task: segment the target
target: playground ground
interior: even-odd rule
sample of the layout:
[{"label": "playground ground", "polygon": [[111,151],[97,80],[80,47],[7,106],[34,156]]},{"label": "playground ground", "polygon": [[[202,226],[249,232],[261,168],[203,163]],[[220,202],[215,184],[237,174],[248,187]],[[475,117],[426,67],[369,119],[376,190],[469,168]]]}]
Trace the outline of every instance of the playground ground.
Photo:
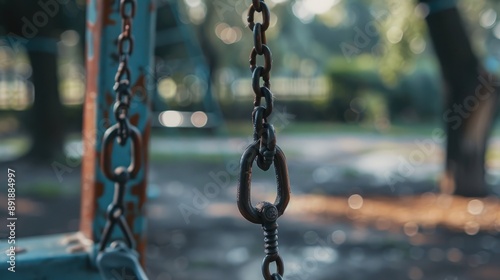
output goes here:
[{"label": "playground ground", "polygon": [[[443,155],[442,140],[434,127],[415,134],[341,131],[279,133],[278,142],[287,156],[293,196],[285,215],[279,219],[280,252],[285,262],[285,275],[288,280],[374,279],[495,280],[500,274],[500,243],[498,236],[500,225],[497,221],[500,204],[495,197],[472,200],[438,194],[437,180],[442,170]],[[250,140],[241,133],[230,136],[214,136],[210,137],[153,135],[151,143],[148,214],[148,243],[145,266],[151,280],[260,279],[260,263],[264,256],[262,231],[259,226],[248,222],[240,216],[235,203],[237,178],[229,167],[236,162]],[[62,183],[57,180],[50,166],[20,162],[17,167],[21,187],[18,210],[20,217],[18,237],[77,231],[79,216],[79,168],[66,174]],[[273,199],[275,189],[274,174],[256,171],[253,181],[254,200]],[[494,137],[488,159],[488,183],[495,186],[500,180],[500,159],[494,151],[500,149],[500,138]],[[193,205],[193,199],[197,190],[203,193],[205,185],[211,181],[219,184],[220,190],[201,205]],[[179,210],[184,204],[199,210],[188,217]],[[79,141],[69,141],[68,146],[79,145]],[[1,217],[5,215],[5,209],[0,210]]]}]

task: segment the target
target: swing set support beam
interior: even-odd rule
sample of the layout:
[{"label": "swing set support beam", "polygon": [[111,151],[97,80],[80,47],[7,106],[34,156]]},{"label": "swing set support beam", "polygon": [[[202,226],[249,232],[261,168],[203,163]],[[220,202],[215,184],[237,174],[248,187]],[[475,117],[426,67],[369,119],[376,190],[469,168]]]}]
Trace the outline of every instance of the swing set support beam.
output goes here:
[{"label": "swing set support beam", "polygon": [[[82,198],[80,230],[84,235],[95,243],[99,242],[106,222],[106,209],[113,199],[114,183],[105,177],[101,170],[100,161],[103,135],[107,128],[116,122],[112,106],[115,100],[115,94],[113,90],[118,64],[118,50],[116,38],[121,32],[121,19],[119,9],[119,1],[108,0],[104,1],[90,0],[87,7],[87,44],[86,48],[87,82],[84,112],[83,137],[84,150],[82,170]],[[131,73],[131,89],[133,97],[129,111],[130,121],[140,132],[142,138],[141,159],[142,163],[140,171],[134,179],[129,181],[124,195],[125,216],[137,245],[136,251],[143,254],[145,247],[145,211],[147,175],[148,149],[151,125],[149,115],[149,96],[152,96],[153,72],[155,17],[155,9],[153,0],[137,1],[137,9],[133,24],[134,50],[128,62]],[[114,166],[128,166],[131,160],[129,142],[123,147],[115,143],[111,161]],[[121,231],[117,230],[111,235],[111,240],[123,238]]]}]

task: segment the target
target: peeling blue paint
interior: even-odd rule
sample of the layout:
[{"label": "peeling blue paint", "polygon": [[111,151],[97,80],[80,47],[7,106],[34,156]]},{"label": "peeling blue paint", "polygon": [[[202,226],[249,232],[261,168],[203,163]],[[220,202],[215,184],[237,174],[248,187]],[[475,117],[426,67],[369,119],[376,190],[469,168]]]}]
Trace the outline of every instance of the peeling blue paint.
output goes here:
[{"label": "peeling blue paint", "polygon": [[[22,280],[37,279],[64,280],[72,279],[73,280],[96,280],[101,279],[96,269],[90,266],[90,256],[88,252],[68,253],[70,245],[64,245],[62,240],[68,237],[66,234],[54,235],[39,237],[17,239],[16,244],[24,249],[24,252],[16,254],[16,268],[15,272],[8,271],[8,258],[5,253],[0,254],[0,279],[18,279]],[[3,253],[6,248],[6,243],[0,244],[0,249]]]}]

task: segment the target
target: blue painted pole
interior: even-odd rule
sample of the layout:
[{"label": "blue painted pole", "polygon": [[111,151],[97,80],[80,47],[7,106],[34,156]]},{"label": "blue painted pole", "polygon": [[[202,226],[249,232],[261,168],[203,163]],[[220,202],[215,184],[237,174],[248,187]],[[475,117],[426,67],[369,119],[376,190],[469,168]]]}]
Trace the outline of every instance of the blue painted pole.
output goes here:
[{"label": "blue painted pole", "polygon": [[[116,123],[112,108],[115,97],[113,89],[114,79],[118,66],[118,59],[117,38],[121,31],[121,21],[118,0],[87,0],[87,32],[86,36],[87,68],[87,85],[84,109],[84,125],[83,132],[84,154],[82,170],[82,203],[80,231],[88,238],[98,244],[106,221],[106,210],[113,197],[114,183],[107,179],[101,171],[100,161],[102,138],[105,131],[109,126]],[[129,66],[131,70],[131,85],[133,97],[129,114],[130,122],[140,130],[142,137],[142,165],[137,177],[127,184],[124,200],[126,219],[133,233],[139,253],[143,253],[145,248],[145,211],[148,159],[148,150],[150,131],[150,123],[149,96],[152,96],[153,67],[155,11],[154,0],[139,0],[137,4],[137,8],[132,30],[135,41],[134,50],[129,60]],[[124,148],[115,143],[112,159],[113,166],[123,165],[128,166],[131,159],[129,142]],[[121,230],[115,230],[112,235],[111,240],[122,238]]]}]

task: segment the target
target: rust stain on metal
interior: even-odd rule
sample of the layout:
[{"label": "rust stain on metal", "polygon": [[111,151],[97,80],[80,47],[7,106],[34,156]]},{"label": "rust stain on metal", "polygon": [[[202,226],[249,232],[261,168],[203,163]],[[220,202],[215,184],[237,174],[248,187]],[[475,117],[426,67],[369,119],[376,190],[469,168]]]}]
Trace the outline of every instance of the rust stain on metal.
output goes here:
[{"label": "rust stain on metal", "polygon": [[[97,198],[103,195],[103,184],[96,181],[96,174],[97,162],[100,156],[96,151],[96,142],[98,129],[97,116],[97,106],[95,106],[96,98],[99,94],[99,79],[100,75],[99,62],[101,58],[101,43],[102,33],[106,25],[113,25],[117,23],[112,18],[114,0],[107,0],[103,1],[96,1],[96,8],[92,12],[96,13],[95,22],[87,20],[86,25],[87,30],[92,38],[90,44],[92,45],[86,45],[86,54],[92,53],[92,55],[87,55],[86,67],[89,74],[87,77],[82,136],[83,137],[84,153],[82,158],[81,203],[81,209],[80,230],[87,238],[91,238],[95,240],[93,234],[93,222],[95,218],[97,207]],[[109,126],[109,111],[105,110],[103,116],[107,123],[104,125]],[[87,6],[90,7],[91,1],[87,0]]]},{"label": "rust stain on metal", "polygon": [[[144,154],[143,153],[143,158],[144,166],[145,170],[149,170],[149,160],[148,155],[150,139],[151,131],[151,121],[149,118],[146,124],[142,137],[143,141],[142,142]],[[147,177],[145,174],[144,179],[144,183],[146,186],[147,182]],[[145,195],[146,197],[145,192],[146,187],[144,187],[144,197]]]},{"label": "rust stain on metal", "polygon": [[[151,131],[151,120],[148,120],[145,126],[145,128],[143,134],[143,140],[142,142],[143,148],[142,150],[144,151],[143,158],[144,165],[143,166],[144,170],[149,170],[149,160],[148,156]],[[147,175],[145,174],[144,178],[143,183],[142,193],[139,193],[140,198],[144,201],[139,202],[143,205],[145,203],[146,199],[146,197]]]},{"label": "rust stain on metal", "polygon": [[[131,194],[137,197],[138,201],[137,207],[138,215],[145,216],[146,193],[147,183],[147,176],[145,175],[142,181],[136,185],[131,188]],[[144,170],[149,170],[148,152],[149,150],[149,142],[151,131],[151,121],[149,120],[145,123],[145,128],[142,134],[142,143],[143,147],[142,147],[141,151],[143,151],[142,159],[143,165]],[[141,240],[140,235],[136,235],[135,239],[137,243],[137,249],[140,254],[140,261],[143,266],[145,264],[145,260],[144,253],[146,248],[147,242],[145,235]],[[137,116],[137,123],[139,119]]]},{"label": "rust stain on metal", "polygon": [[106,129],[111,126],[109,116],[110,114],[108,110],[105,110],[103,113],[103,119],[104,117],[103,121],[104,120],[102,124],[104,126],[101,128]]},{"label": "rust stain on metal", "polygon": [[[146,175],[143,181],[135,185],[131,189],[131,194],[138,198],[138,209],[141,213],[143,210],[143,208],[146,202],[146,196],[147,180]],[[149,141],[151,130],[150,120],[146,124],[145,130],[142,136],[143,138],[142,145],[143,143],[142,151],[144,151],[143,156],[144,170],[148,170],[149,166],[148,165],[148,154],[147,152],[149,148]]]},{"label": "rust stain on metal", "polygon": [[141,212],[146,201],[145,193],[146,187],[146,185],[144,181],[143,181],[138,184],[134,185],[131,189],[131,193],[132,195],[137,197],[138,199],[138,208]]},{"label": "rust stain on metal", "polygon": [[113,178],[114,174],[114,172],[112,166],[112,162],[113,144],[115,140],[109,137],[104,140],[104,142],[102,148],[102,153],[103,153],[100,158],[100,163],[101,169],[105,177],[109,178]]},{"label": "rust stain on metal", "polygon": [[111,25],[115,25],[116,23],[116,21],[111,18],[111,16],[113,13],[113,5],[115,1],[113,0],[105,0],[104,3],[103,12],[104,26]]},{"label": "rust stain on metal", "polygon": [[111,95],[109,91],[106,91],[105,94],[105,101],[106,109],[110,108],[110,107],[114,102],[113,96]]},{"label": "rust stain on metal", "polygon": [[126,205],[126,213],[133,213],[134,211],[134,203],[132,202],[128,202]]},{"label": "rust stain on metal", "polygon": [[149,149],[149,142],[151,131],[151,120],[148,120],[145,126],[145,129],[143,133],[143,146],[145,153],[145,158],[144,160],[146,164],[147,162],[147,157],[146,159]]},{"label": "rust stain on metal", "polygon": [[104,194],[104,188],[105,188],[103,183],[101,182],[96,182],[95,187],[95,196],[96,200]]},{"label": "rust stain on metal", "polygon": [[[138,184],[133,186],[130,193],[138,198],[138,207],[139,211],[143,211],[143,208],[146,202],[147,175],[143,177],[145,179]],[[149,148],[149,142],[151,130],[151,125],[149,119],[146,124],[145,129],[142,136],[143,139],[142,144],[143,145],[142,150],[144,152],[142,156],[143,158],[144,170],[148,170],[149,168],[148,154]]]},{"label": "rust stain on metal", "polygon": [[140,117],[139,114],[135,113],[137,114],[132,115],[129,119],[130,123],[135,126],[137,127],[139,122]]},{"label": "rust stain on metal", "polygon": [[[98,86],[100,51],[99,47],[102,29],[102,22],[100,17],[98,16],[95,23],[88,21],[86,23],[87,30],[92,36],[92,45],[86,45],[86,54],[92,53],[92,56],[88,55],[86,63],[87,72],[92,74],[87,76],[86,91],[84,109],[83,131],[82,132],[84,151],[82,162],[82,179],[81,183],[82,187],[80,230],[87,238],[93,238],[93,222],[96,209],[95,204],[95,182],[96,156],[95,141],[88,141],[96,139],[96,106],[94,106],[95,99],[94,98],[98,92]],[[99,14],[100,5],[101,1],[97,1],[97,6],[94,12]],[[86,2],[90,8],[90,0]]]},{"label": "rust stain on metal", "polygon": [[[84,111],[83,138],[84,151],[82,167],[82,196],[80,230],[86,237],[96,241],[99,236],[92,236],[96,232],[101,232],[103,228],[97,229],[102,226],[93,223],[98,215],[104,217],[105,213],[98,213],[98,201],[104,194],[104,183],[98,181],[100,153],[95,150],[101,145],[99,137],[110,124],[111,111],[110,107],[114,100],[114,96],[110,90],[103,92],[100,87],[104,73],[100,66],[101,59],[109,59],[102,52],[104,33],[107,26],[116,25],[117,21],[112,18],[116,12],[116,0],[95,1],[95,10],[90,11],[96,14],[94,22],[87,21],[86,26],[91,38],[87,46],[87,56],[86,67],[89,74],[87,78]],[[146,191],[147,179],[145,178],[130,190],[131,194],[138,198],[126,204],[127,214],[126,219],[132,231],[137,217],[143,216],[146,200]],[[146,87],[146,76],[142,73],[132,86],[132,92],[137,95],[142,103],[148,104],[148,99]],[[148,153],[150,130],[150,121],[148,121],[142,133],[142,143],[141,156],[143,165],[142,170],[148,170]],[[135,232],[134,238],[137,242],[137,249],[141,256],[140,261],[144,264],[144,253],[146,245],[145,236]],[[138,113],[133,115],[130,119],[131,123],[137,127],[140,122],[140,118],[145,116]],[[154,0],[149,6],[149,10],[153,13],[155,8]],[[91,1],[87,0],[87,6],[91,7]]]},{"label": "rust stain on metal", "polygon": [[113,96],[111,95],[109,91],[106,91],[105,94],[105,103],[102,109],[103,113],[103,129],[106,129],[110,127],[111,126],[110,115],[110,111],[109,109],[114,102]]},{"label": "rust stain on metal", "polygon": [[[92,225],[94,217],[95,211],[94,199],[93,199],[95,191],[93,187],[94,177],[94,170],[95,166],[94,161],[94,157],[91,152],[86,152],[85,152],[83,157],[82,172],[82,187],[81,191],[82,191],[80,227],[80,231],[88,238],[91,238],[92,234]],[[87,145],[84,140],[84,145],[87,146]],[[88,147],[84,150],[88,151]]]},{"label": "rust stain on metal", "polygon": [[134,238],[137,242],[137,251],[140,252],[140,253],[139,261],[144,268],[145,265],[145,255],[144,253],[146,249],[147,241],[145,235],[142,239],[140,235],[134,234]]},{"label": "rust stain on metal", "polygon": [[[126,216],[126,220],[132,232],[134,232],[134,226],[136,217],[134,204],[133,202],[127,202],[126,205],[126,211],[125,209]],[[137,244],[140,241],[134,233],[134,238]]]},{"label": "rust stain on metal", "polygon": [[142,103],[147,104],[148,102],[148,96],[146,86],[146,76],[143,74],[141,74],[133,85],[131,89],[133,94],[139,97]]}]

